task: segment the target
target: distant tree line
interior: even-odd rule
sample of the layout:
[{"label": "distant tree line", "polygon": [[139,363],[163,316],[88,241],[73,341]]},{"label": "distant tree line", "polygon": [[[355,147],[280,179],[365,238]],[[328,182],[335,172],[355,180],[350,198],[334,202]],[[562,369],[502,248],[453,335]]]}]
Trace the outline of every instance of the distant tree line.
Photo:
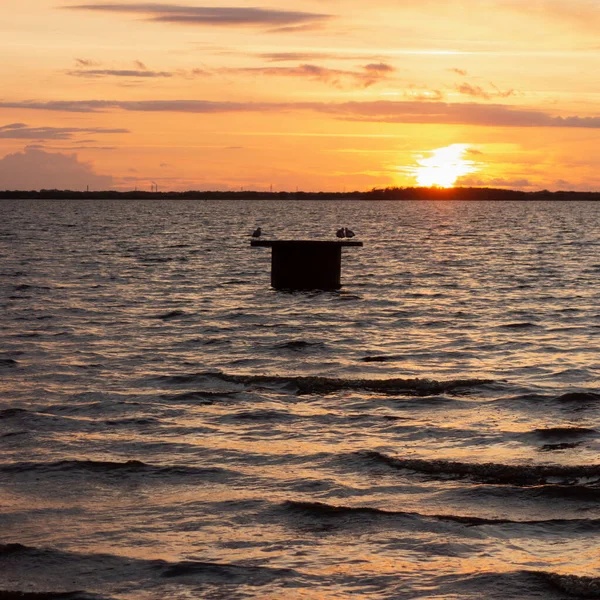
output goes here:
[{"label": "distant tree line", "polygon": [[390,187],[386,188],[375,188],[368,191],[336,192],[305,192],[233,191],[192,191],[176,192],[116,191],[112,190],[100,191],[43,190],[35,191],[0,191],[0,199],[87,199],[92,200],[105,199],[142,200],[152,199],[243,200],[258,200],[341,200],[345,199],[374,201],[387,200],[488,200],[492,201],[521,200],[531,201],[538,200],[559,200],[563,201],[582,200],[600,200],[600,192],[550,191],[546,190],[531,192],[495,188],[465,187],[444,188],[434,187]]}]

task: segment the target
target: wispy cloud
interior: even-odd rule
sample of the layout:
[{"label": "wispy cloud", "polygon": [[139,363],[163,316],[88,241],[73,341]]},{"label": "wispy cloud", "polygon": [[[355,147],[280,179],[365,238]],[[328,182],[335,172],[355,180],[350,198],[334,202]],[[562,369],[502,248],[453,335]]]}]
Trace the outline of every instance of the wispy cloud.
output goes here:
[{"label": "wispy cloud", "polygon": [[227,69],[222,69],[218,72],[241,74],[305,78],[330,84],[339,87],[347,83],[364,87],[368,87],[386,78],[396,70],[391,65],[383,63],[371,63],[354,70],[333,69],[311,64],[304,64],[292,67],[258,67]]},{"label": "wispy cloud", "polygon": [[[92,113],[119,110],[134,112],[170,112],[204,114],[243,112],[309,111],[330,115],[336,118],[348,120],[374,122],[517,127],[548,127],[600,129],[600,117],[556,116],[540,110],[526,109],[497,104],[429,102],[421,101],[387,101],[330,103],[320,102],[295,102],[283,103],[261,102],[231,102],[196,100],[156,100],[134,101],[104,100],[73,101],[25,102],[0,102],[0,108],[12,108],[79,113]],[[74,131],[99,132],[123,132],[123,130],[74,129]]]},{"label": "wispy cloud", "polygon": [[27,145],[27,149],[49,150],[68,151],[90,150],[99,151],[112,151],[118,148],[115,146],[101,146],[81,144],[75,145],[63,146],[65,145],[58,145],[54,146],[45,144],[40,144],[36,143]]},{"label": "wispy cloud", "polygon": [[76,58],[75,61],[77,67],[82,68],[87,68],[95,66],[97,66],[101,63],[88,59]]},{"label": "wispy cloud", "polygon": [[104,134],[129,133],[128,129],[85,128],[69,127],[71,128],[45,127],[30,127],[23,123],[14,123],[0,126],[0,139],[20,139],[43,140],[47,139],[56,140],[68,140],[72,139],[74,135],[85,133]]},{"label": "wispy cloud", "polygon": [[123,69],[78,69],[76,70],[67,71],[67,75],[76,77],[87,78],[117,77],[138,78],[169,78],[174,76],[174,72],[162,71],[139,70]]},{"label": "wispy cloud", "polygon": [[308,12],[279,10],[254,7],[199,7],[162,3],[139,3],[131,4],[109,3],[68,5],[66,9],[88,11],[122,13],[141,15],[154,22],[170,23],[203,26],[224,26],[228,27],[249,26],[276,28],[281,31],[285,28],[313,28],[332,18],[332,15]]},{"label": "wispy cloud", "polygon": [[492,90],[486,90],[480,86],[472,85],[466,82],[454,86],[459,93],[473,97],[485,99],[491,99],[495,97],[504,98],[511,96],[515,94],[515,90],[513,89],[502,91],[492,84],[491,85]]}]

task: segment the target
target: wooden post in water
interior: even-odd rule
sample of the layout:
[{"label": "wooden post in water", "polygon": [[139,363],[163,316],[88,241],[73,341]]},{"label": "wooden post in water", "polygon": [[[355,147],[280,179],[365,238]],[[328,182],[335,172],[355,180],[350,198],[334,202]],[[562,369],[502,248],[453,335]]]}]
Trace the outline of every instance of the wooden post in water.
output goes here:
[{"label": "wooden post in water", "polygon": [[363,246],[362,241],[283,240],[251,240],[251,247],[272,247],[271,284],[274,289],[308,290],[310,289],[333,290],[341,288],[341,247],[358,246]]}]

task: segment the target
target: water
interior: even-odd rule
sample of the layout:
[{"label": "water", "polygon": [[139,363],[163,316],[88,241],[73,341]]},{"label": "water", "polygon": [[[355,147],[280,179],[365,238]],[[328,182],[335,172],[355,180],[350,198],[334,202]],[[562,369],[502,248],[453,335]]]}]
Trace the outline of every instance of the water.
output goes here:
[{"label": "water", "polygon": [[[599,341],[600,205],[592,203],[381,202],[5,201],[0,204],[0,599],[262,599],[421,598],[452,599],[591,598],[600,596],[597,550],[600,515]],[[249,247],[248,233],[259,224],[268,237],[331,239],[339,226],[351,226],[366,246],[344,250],[341,292],[284,293],[269,289],[270,250]]]}]

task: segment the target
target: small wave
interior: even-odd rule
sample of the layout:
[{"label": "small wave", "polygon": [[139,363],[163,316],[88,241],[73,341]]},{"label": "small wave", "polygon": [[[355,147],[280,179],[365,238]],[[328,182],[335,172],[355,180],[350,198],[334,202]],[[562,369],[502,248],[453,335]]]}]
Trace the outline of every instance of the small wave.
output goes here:
[{"label": "small wave", "polygon": [[0,272],[0,277],[22,277],[27,276],[27,273],[26,273],[22,271],[14,271],[10,272]]},{"label": "small wave", "polygon": [[499,519],[488,519],[476,517],[453,515],[425,515],[413,512],[398,511],[394,511],[371,507],[356,507],[333,505],[320,502],[294,501],[286,501],[283,506],[289,509],[305,513],[316,516],[341,516],[364,515],[393,518],[398,517],[426,519],[432,519],[442,521],[449,521],[464,524],[470,526],[495,524],[516,523],[514,521]]},{"label": "small wave", "polygon": [[393,358],[392,356],[379,355],[377,356],[367,356],[362,358],[361,361],[364,362],[386,362],[394,359]]},{"label": "small wave", "polygon": [[183,561],[178,563],[168,565],[160,575],[164,578],[171,578],[201,575],[215,583],[244,584],[258,586],[265,585],[279,579],[297,575],[292,569],[282,569],[258,566],[247,566],[194,561]]},{"label": "small wave", "polygon": [[0,368],[4,367],[9,368],[15,367],[19,364],[16,360],[8,358],[0,358]]},{"label": "small wave", "polygon": [[149,318],[161,320],[169,320],[184,317],[189,315],[185,311],[181,310],[174,310],[169,312],[157,315]]},{"label": "small wave", "polygon": [[[82,554],[49,548],[31,547],[16,543],[0,545],[0,557],[4,557],[26,563],[34,559],[37,570],[44,567],[55,568],[55,564],[61,564],[67,573],[70,566],[74,571],[85,560],[86,571],[91,571],[96,564],[101,576],[110,570],[112,578],[116,576],[126,579],[134,577],[139,578],[141,573],[157,582],[163,579],[193,577],[195,581],[213,584],[225,584],[229,583],[241,585],[261,586],[283,578],[298,577],[298,573],[291,569],[197,561],[168,562],[163,560],[146,560],[106,554]],[[75,597],[79,600],[100,600],[99,596]],[[79,594],[86,594],[83,592],[73,592]],[[0,594],[0,600],[4,599]],[[57,600],[62,596],[56,596]]]},{"label": "small wave", "polygon": [[600,394],[593,392],[569,392],[556,397],[553,399],[562,403],[585,403],[596,402],[600,401]]},{"label": "small wave", "polygon": [[407,470],[443,479],[459,479],[466,478],[483,483],[522,486],[528,486],[541,485],[549,483],[564,485],[596,483],[600,481],[600,465],[563,466],[559,465],[509,465],[494,463],[467,463],[442,460],[410,459],[391,457],[375,451],[365,451],[358,454],[378,463],[382,463],[398,469]]},{"label": "small wave", "polygon": [[105,596],[100,596],[81,591],[67,592],[32,592],[0,590],[0,600],[110,600]]},{"label": "small wave", "polygon": [[0,464],[0,472],[11,473],[44,472],[87,472],[108,474],[112,473],[125,474],[140,474],[150,476],[172,475],[195,476],[220,479],[224,477],[232,477],[238,474],[233,471],[217,467],[194,467],[182,465],[172,465],[160,466],[152,465],[136,460],[131,460],[124,462],[84,460],[63,460],[52,462],[28,462]]},{"label": "small wave", "polygon": [[270,409],[261,409],[255,410],[244,411],[225,416],[223,419],[228,421],[232,420],[237,421],[239,420],[244,421],[286,421],[295,420],[296,416],[285,411],[281,411]]},{"label": "small wave", "polygon": [[49,290],[53,289],[51,287],[47,286],[41,286],[26,284],[22,284],[14,286],[14,290],[17,291],[23,291],[31,289]]},{"label": "small wave", "polygon": [[565,593],[570,598],[588,599],[595,598],[600,598],[600,578],[575,575],[569,575],[552,572],[528,570],[519,570],[510,572],[499,572],[495,571],[464,574],[442,575],[437,580],[444,593],[444,597],[477,598],[559,598],[563,600]]},{"label": "small wave", "polygon": [[141,262],[149,264],[155,263],[159,264],[160,263],[166,263],[174,261],[178,259],[174,257],[160,256],[151,256],[139,255],[135,257]]},{"label": "small wave", "polygon": [[566,593],[577,598],[592,598],[596,599],[600,598],[600,578],[596,577],[560,574],[552,572],[534,571],[534,574],[561,592]]},{"label": "small wave", "polygon": [[102,423],[109,426],[128,426],[149,425],[160,424],[161,422],[159,419],[148,417],[144,418],[132,418],[116,419],[106,420]]},{"label": "small wave", "polygon": [[294,377],[259,375],[232,375],[216,372],[207,372],[186,375],[160,376],[161,380],[176,383],[191,383],[205,380],[209,378],[216,379],[227,383],[240,384],[248,386],[260,386],[269,385],[294,387],[298,394],[312,394],[317,393],[324,394],[333,393],[344,390],[364,390],[391,395],[396,394],[423,396],[453,392],[458,393],[467,389],[493,383],[493,380],[483,379],[462,379],[443,381],[416,378],[410,379],[349,379],[303,376]]},{"label": "small wave", "polygon": [[530,322],[517,322],[513,323],[503,324],[497,327],[500,329],[523,329],[536,328],[540,326]]},{"label": "small wave", "polygon": [[296,351],[303,351],[311,349],[321,349],[325,347],[325,344],[321,342],[310,342],[303,340],[293,340],[273,346],[276,349]]},{"label": "small wave", "polygon": [[562,442],[564,443],[547,444],[543,445],[540,449],[540,451],[544,452],[559,451],[579,447],[583,442]]},{"label": "small wave", "polygon": [[545,440],[557,440],[568,438],[590,436],[596,436],[600,434],[595,429],[579,427],[553,427],[555,428],[537,429],[533,430],[533,434]]},{"label": "small wave", "polygon": [[520,526],[529,525],[564,525],[572,530],[575,526],[579,526],[587,531],[600,529],[600,521],[588,519],[563,519],[541,520],[519,520],[492,518],[484,518],[472,516],[456,515],[424,514],[412,512],[387,510],[373,507],[357,507],[334,505],[321,502],[295,501],[290,500],[283,504],[285,509],[318,517],[340,517],[358,515],[367,515],[371,517],[390,518],[403,518],[426,520],[433,520],[445,522],[452,522],[471,527],[489,525],[516,525]]},{"label": "small wave", "polygon": [[23,416],[29,413],[26,409],[18,408],[10,408],[6,409],[0,410],[0,419],[5,419]]},{"label": "small wave", "polygon": [[178,394],[162,394],[161,399],[172,402],[193,402],[194,404],[209,405],[214,404],[216,399],[227,398],[234,396],[239,392],[231,391],[191,391]]}]

